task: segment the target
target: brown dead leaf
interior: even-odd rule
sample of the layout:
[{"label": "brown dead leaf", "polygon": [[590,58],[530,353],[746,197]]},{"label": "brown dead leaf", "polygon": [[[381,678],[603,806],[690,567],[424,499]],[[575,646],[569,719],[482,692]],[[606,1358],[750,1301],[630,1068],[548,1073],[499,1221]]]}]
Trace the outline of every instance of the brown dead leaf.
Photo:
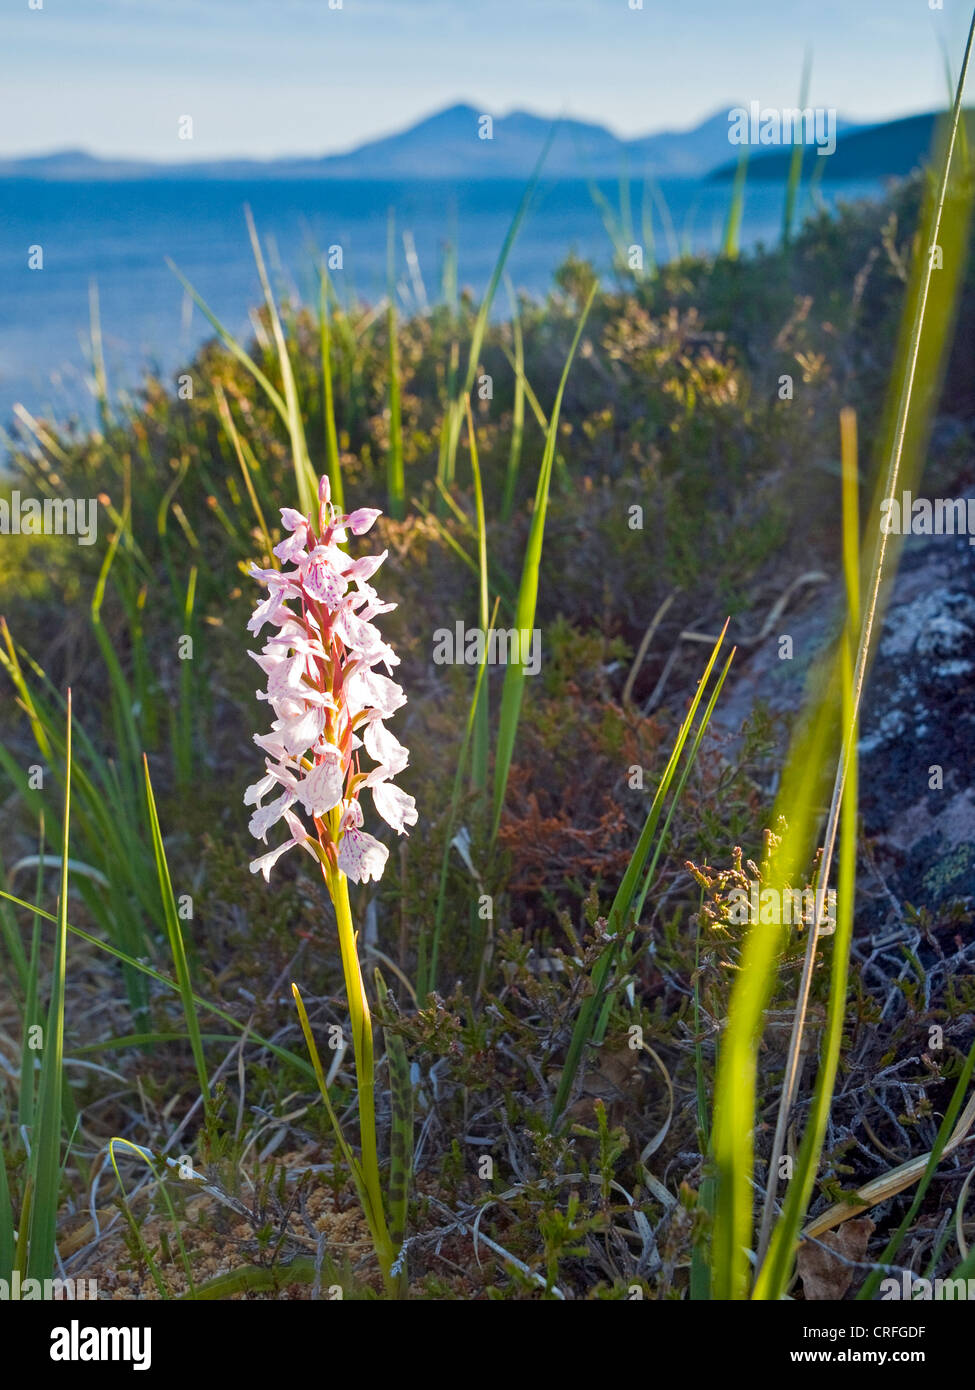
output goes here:
[{"label": "brown dead leaf", "polygon": [[[876,1227],[869,1217],[848,1220],[837,1229],[825,1233],[816,1241],[805,1239],[800,1246],[797,1259],[798,1272],[802,1281],[805,1299],[809,1301],[838,1301],[843,1299],[852,1284],[856,1270],[842,1260],[859,1262],[864,1260],[870,1235]],[[842,1259],[836,1258],[830,1251],[835,1251]]]},{"label": "brown dead leaf", "polygon": [[[584,1075],[580,1095],[565,1113],[570,1124],[580,1124],[592,1129],[597,1128],[596,1101],[602,1101],[606,1108],[607,1120],[611,1129],[625,1124],[626,1118],[641,1101],[646,1079],[640,1065],[640,1052],[625,1048],[613,1053],[603,1050],[597,1054],[595,1064]],[[580,1140],[581,1151],[588,1152],[585,1141]],[[561,1074],[560,1069],[554,1073],[554,1081],[558,1080]]]}]

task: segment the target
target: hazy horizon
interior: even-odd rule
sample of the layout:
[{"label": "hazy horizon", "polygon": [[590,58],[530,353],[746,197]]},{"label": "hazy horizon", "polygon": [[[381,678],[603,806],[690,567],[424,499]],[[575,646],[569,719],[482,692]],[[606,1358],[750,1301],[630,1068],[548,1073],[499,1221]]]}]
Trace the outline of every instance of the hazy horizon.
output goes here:
[{"label": "hazy horizon", "polygon": [[[469,99],[461,98],[420,115],[403,126],[385,131],[346,149],[314,151],[283,151],[276,154],[258,155],[240,152],[223,155],[204,154],[182,158],[104,154],[79,144],[65,144],[45,150],[4,154],[0,151],[0,159],[7,161],[34,159],[63,154],[82,154],[106,162],[143,162],[160,165],[217,164],[252,161],[263,165],[294,160],[313,160],[352,155],[378,142],[401,135],[448,111],[462,109],[491,115],[498,122],[514,115],[527,115],[542,121],[568,120],[603,129],[623,142],[666,135],[679,135],[692,132],[708,122],[738,107],[745,107],[745,102],[732,102],[717,107],[689,125],[649,129],[633,135],[623,135],[603,123],[578,116],[571,112],[539,111],[527,106],[501,111],[492,110]],[[841,110],[837,112],[837,118],[846,127],[884,124],[917,115],[927,115],[941,108],[928,107],[917,111],[898,112],[888,117],[859,119]]]},{"label": "hazy horizon", "polygon": [[[940,108],[946,100],[945,56],[957,68],[967,19],[956,0],[935,11],[920,0],[885,0],[849,10],[847,0],[826,0],[783,21],[778,0],[752,0],[744,13],[729,10],[723,0],[699,0],[699,22],[690,32],[676,7],[654,0],[635,12],[622,0],[495,0],[489,9],[462,8],[445,0],[341,0],[342,9],[330,9],[326,0],[258,0],[246,7],[222,0],[74,0],[70,13],[60,11],[48,6],[5,16],[5,90],[21,120],[0,125],[0,156],[11,160],[79,148],[100,158],[177,162],[314,157],[344,153],[403,130],[451,105],[467,104],[500,117],[519,109],[550,118],[559,115],[603,126],[621,139],[693,128],[718,111],[755,99],[768,106],[796,106],[804,54],[813,52],[810,104],[835,109],[850,122],[871,124]],[[193,116],[193,140],[178,139],[178,121]]]}]

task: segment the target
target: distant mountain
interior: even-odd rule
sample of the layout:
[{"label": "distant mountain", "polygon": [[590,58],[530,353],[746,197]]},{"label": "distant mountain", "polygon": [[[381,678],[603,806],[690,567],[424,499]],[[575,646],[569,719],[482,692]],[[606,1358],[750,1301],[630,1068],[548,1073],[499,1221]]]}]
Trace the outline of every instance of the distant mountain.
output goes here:
[{"label": "distant mountain", "polygon": [[629,161],[634,168],[647,167],[656,177],[700,177],[728,158],[729,147],[728,134],[729,129],[728,110],[723,108],[690,131],[664,132],[627,141]]},{"label": "distant mountain", "polygon": [[[942,113],[926,113],[871,126],[840,130],[834,154],[820,157],[812,146],[808,148],[805,167],[808,174],[821,159],[824,165],[823,177],[831,180],[906,176],[930,159],[937,126]],[[787,176],[792,154],[791,148],[778,149],[772,152],[759,148],[752,151],[748,173],[749,179],[779,180]],[[733,178],[737,164],[737,158],[714,171],[713,177],[721,180]],[[975,111],[965,112],[970,141],[975,138]]]},{"label": "distant mountain", "polygon": [[70,149],[45,155],[23,157],[13,162],[25,173],[32,170],[40,174],[45,175],[62,167],[89,167],[101,164],[101,160],[81,149]]},{"label": "distant mountain", "polygon": [[[0,162],[0,178],[91,181],[144,178],[189,180],[376,179],[474,181],[496,179],[527,180],[550,136],[551,142],[543,169],[545,177],[615,179],[621,176],[668,178],[733,177],[739,149],[729,143],[729,108],[724,108],[688,131],[666,131],[624,141],[600,125],[567,118],[558,121],[520,110],[494,119],[487,139],[483,113],[470,104],[456,104],[426,118],[401,132],[366,143],[346,154],[261,161],[245,159],[162,164],[148,161],[104,160],[78,149]],[[856,126],[839,118],[836,152],[826,159],[825,175],[834,179],[906,174],[927,156],[936,117],[930,114],[873,126]],[[792,149],[759,147],[752,149],[749,178],[782,179],[788,172]],[[818,157],[810,146],[806,167]]]},{"label": "distant mountain", "polygon": [[[456,105],[439,112],[400,133],[368,143],[348,154],[326,156],[305,166],[328,177],[361,178],[448,178],[452,179],[523,178],[531,174],[555,122],[520,110],[491,120],[490,138],[481,138],[483,114],[469,105]],[[587,172],[591,167],[601,174],[618,168],[624,143],[601,126],[565,118],[558,123],[545,164],[546,173],[558,178]]]},{"label": "distant mountain", "polygon": [[528,179],[555,125],[544,169],[546,177],[615,179],[625,171],[635,177],[701,177],[727,157],[728,111],[720,111],[693,129],[623,140],[596,124],[565,118],[558,121],[520,110],[494,119],[490,139],[480,138],[483,112],[465,103],[444,109],[401,132],[369,142],[346,154],[261,161],[244,159],[170,164],[100,158],[73,149],[47,155],[0,161],[0,177],[72,180],[143,178],[202,179],[445,179],[449,180]]}]

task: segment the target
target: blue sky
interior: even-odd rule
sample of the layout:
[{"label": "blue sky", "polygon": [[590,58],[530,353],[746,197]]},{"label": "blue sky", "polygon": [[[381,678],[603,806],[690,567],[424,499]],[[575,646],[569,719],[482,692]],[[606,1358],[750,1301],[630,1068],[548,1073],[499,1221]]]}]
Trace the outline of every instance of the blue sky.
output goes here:
[{"label": "blue sky", "polygon": [[[461,99],[497,114],[515,107],[600,121],[624,136],[689,126],[719,108],[756,99],[768,106],[794,106],[805,47],[813,48],[812,102],[855,118],[876,119],[932,108],[945,102],[944,45],[958,69],[970,14],[966,0],[943,0],[943,10],[932,10],[928,0],[643,0],[643,10],[630,10],[630,0],[342,0],[342,10],[329,10],[328,0],[43,0],[42,10],[29,10],[27,0],[4,0],[0,72],[6,117],[0,124],[0,153],[11,155],[79,146],[100,154],[179,160],[241,155],[339,152]],[[193,116],[193,141],[177,139],[179,116]]]}]

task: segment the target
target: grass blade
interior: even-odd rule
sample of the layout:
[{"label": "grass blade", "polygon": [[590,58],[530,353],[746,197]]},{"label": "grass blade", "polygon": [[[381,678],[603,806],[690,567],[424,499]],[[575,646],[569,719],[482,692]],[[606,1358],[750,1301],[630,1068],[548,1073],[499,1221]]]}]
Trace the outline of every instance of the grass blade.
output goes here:
[{"label": "grass blade", "polygon": [[180,282],[184,289],[214,328],[224,345],[260,386],[284,423],[288,425],[288,410],[283,398],[267,377],[245,350],[212,312],[209,307],[171,259],[167,257],[165,262]]},{"label": "grass blade", "polygon": [[[444,847],[441,863],[435,917],[429,953],[429,966],[426,933],[421,931],[418,949],[417,976],[417,997],[422,1004],[430,990],[436,987],[440,945],[446,902],[446,885],[449,867],[450,850],[452,845],[469,747],[476,721],[477,711],[487,668],[486,663],[480,663],[464,735],[458,757],[446,827]],[[490,622],[491,627],[496,621],[500,601],[496,598]]]},{"label": "grass blade", "polygon": [[517,297],[510,279],[506,276],[506,284],[511,305],[511,319],[514,347],[515,385],[512,420],[512,430],[501,510],[501,518],[504,523],[510,519],[520,466],[524,429],[525,407],[525,386],[524,343]]},{"label": "grass blade", "polygon": [[61,873],[51,991],[41,1070],[37,1125],[33,1133],[30,1181],[31,1198],[29,1247],[27,1257],[27,1277],[41,1280],[51,1277],[54,1261],[61,1172],[62,1103],[64,1038],[64,1014],[67,966],[67,899],[69,860],[72,749],[72,702],[70,688],[67,695],[66,751]]},{"label": "grass blade", "polygon": [[323,262],[320,268],[319,279],[320,294],[319,303],[320,352],[322,371],[322,404],[325,438],[326,470],[329,478],[332,502],[344,513],[344,496],[335,412],[331,340],[331,325],[328,298],[328,279],[327,270]]},{"label": "grass blade", "polygon": [[740,236],[744,210],[745,194],[750,148],[744,143],[741,148],[735,174],[722,245],[722,255],[728,259],[737,259],[740,253]]},{"label": "grass blade", "polygon": [[[783,244],[787,245],[791,238],[801,182],[805,150],[806,131],[803,127],[801,140],[795,138],[796,133],[793,129],[793,145],[785,196],[783,223]],[[804,62],[800,86],[799,110],[803,112],[807,108],[812,62],[812,51],[807,51]]]},{"label": "grass blade", "polygon": [[507,233],[486,291],[478,310],[471,339],[466,374],[459,394],[449,403],[446,424],[447,431],[441,478],[445,486],[450,487],[454,478],[456,457],[464,411],[463,399],[472,389],[492,305],[511,250],[525,217],[541,176],[541,172],[557,129],[557,123],[552,126]]},{"label": "grass blade", "polygon": [[[414,1114],[413,1088],[408,1058],[402,1036],[387,1025],[391,1022],[387,987],[378,967],[374,973],[388,1066],[391,1102],[390,1167],[388,1186],[389,1234],[394,1248],[399,1250],[404,1241],[411,1181],[414,1151],[413,1140]],[[399,1273],[401,1297],[406,1291],[407,1276],[404,1264]]]},{"label": "grass blade", "polygon": [[405,483],[404,479],[401,389],[397,318],[395,301],[394,270],[395,222],[390,211],[388,230],[388,296],[387,315],[390,435],[387,456],[387,486],[390,516],[395,520],[402,520],[405,515]]},{"label": "grass blade", "polygon": [[177,908],[161,833],[147,760],[144,756],[145,785],[157,874],[170,950],[174,963],[175,971],[200,1089],[207,1129],[211,1130],[214,1118],[209,1082],[187,960]]},{"label": "grass blade", "polygon": [[[781,1216],[768,1243],[767,1232],[771,1224],[779,1157],[784,1146],[787,1109],[781,1109],[769,1167],[770,1176],[759,1242],[760,1257],[768,1244],[768,1253],[755,1281],[754,1298],[782,1298],[790,1280],[799,1231],[811,1198],[823,1145],[841,1049],[853,933],[857,843],[857,757],[858,719],[853,696],[853,673],[860,618],[859,524],[857,514],[857,455],[855,414],[847,408],[841,415],[843,482],[843,530],[847,607],[847,621],[840,657],[840,687],[843,693],[844,759],[848,768],[842,805],[840,867],[825,1038],[811,1109]],[[806,960],[815,960],[814,941],[823,907],[817,900],[816,922],[811,926]],[[818,887],[821,894],[828,889],[827,877],[821,874]],[[796,1029],[792,1045],[798,1050],[802,1034]]]},{"label": "grass blade", "polygon": [[[479,622],[484,638],[482,665],[486,664],[488,648],[489,614],[488,569],[485,510],[475,430],[468,395],[465,402],[471,465],[474,484],[478,545],[479,577]],[[485,684],[478,701],[472,755],[471,786],[473,791],[483,798],[487,792],[489,748],[489,709],[488,688]]]},{"label": "grass blade", "polygon": [[519,719],[525,680],[524,645],[534,628],[545,523],[561,406],[568,377],[580,339],[598,288],[598,281],[594,281],[579,321],[563,371],[551,414],[535,496],[535,500],[515,614],[515,627],[519,634],[519,660],[508,664],[504,681],[495,762],[494,819],[491,840],[495,842],[499,828]]},{"label": "grass blade", "polygon": [[[309,1078],[313,1077],[312,1066],[301,1057],[274,1043],[252,1029],[248,1023],[243,1023],[232,1014],[199,995],[191,994],[193,1006],[220,1019],[270,1052],[281,1061],[294,1066]],[[83,929],[68,922],[66,930],[96,949],[111,956],[122,964],[174,992],[180,993],[180,983],[127,953],[112,943],[96,937]],[[57,924],[58,917],[5,890],[0,890],[0,897],[49,922]],[[145,1035],[132,1035],[137,1038]]]},{"label": "grass blade", "polygon": [[267,274],[253,216],[249,206],[245,206],[245,216],[254,256],[266,302],[280,367],[285,398],[286,418],[291,444],[300,510],[307,515],[313,515],[317,502],[317,479],[309,458],[297,389],[284,331]]},{"label": "grass blade", "polygon": [[[728,626],[727,621],[719,636],[676,739],[639,839],[611,907],[608,920],[608,932],[620,941],[630,916],[638,885],[651,852],[658,823],[682,753],[701,700],[717,659]],[[616,954],[616,948],[603,952],[593,970],[590,993],[580,1009],[567,1052],[550,1119],[550,1126],[554,1128],[565,1109],[586,1045],[593,1037],[610,969]]]}]

